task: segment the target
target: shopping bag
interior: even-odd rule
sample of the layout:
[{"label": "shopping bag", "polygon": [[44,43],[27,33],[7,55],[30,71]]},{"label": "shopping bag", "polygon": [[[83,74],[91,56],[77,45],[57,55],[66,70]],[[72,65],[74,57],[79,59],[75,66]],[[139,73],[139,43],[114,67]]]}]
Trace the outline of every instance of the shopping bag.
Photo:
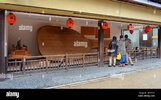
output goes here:
[{"label": "shopping bag", "polygon": [[121,59],[121,53],[118,53],[116,59],[119,60]]},{"label": "shopping bag", "polygon": [[126,55],[122,55],[120,61],[120,63],[125,63],[126,61]]}]

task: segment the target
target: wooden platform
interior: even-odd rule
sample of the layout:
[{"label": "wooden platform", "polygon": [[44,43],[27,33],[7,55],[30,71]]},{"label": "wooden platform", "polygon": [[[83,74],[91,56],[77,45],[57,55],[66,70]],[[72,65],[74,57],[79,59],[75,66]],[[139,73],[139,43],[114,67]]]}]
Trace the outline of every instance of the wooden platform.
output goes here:
[{"label": "wooden platform", "polygon": [[31,55],[28,51],[24,50],[16,50],[12,52],[9,56],[11,58],[22,58],[31,56]]}]

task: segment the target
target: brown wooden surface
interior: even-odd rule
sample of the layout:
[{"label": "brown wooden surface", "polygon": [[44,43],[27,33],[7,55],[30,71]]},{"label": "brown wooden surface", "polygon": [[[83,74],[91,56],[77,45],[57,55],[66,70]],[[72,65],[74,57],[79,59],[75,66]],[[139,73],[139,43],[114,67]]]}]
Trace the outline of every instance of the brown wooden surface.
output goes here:
[{"label": "brown wooden surface", "polygon": [[31,56],[31,55],[28,51],[21,49],[23,50],[16,50],[12,52],[9,56],[11,58],[22,58]]},{"label": "brown wooden surface", "polygon": [[[92,49],[94,49],[98,48],[98,40],[90,40],[92,43]],[[104,40],[104,47],[107,48],[109,44],[110,40]]]},{"label": "brown wooden surface", "polygon": [[81,26],[81,33],[84,35],[94,35],[98,34],[98,27],[93,27],[85,26]]},{"label": "brown wooden surface", "polygon": [[158,55],[160,59],[161,57],[161,27],[159,27],[158,32]]},{"label": "brown wooden surface", "polygon": [[[110,38],[110,28],[109,28],[105,30],[104,31],[104,38]],[[98,38],[98,32],[96,35],[96,38]]]},{"label": "brown wooden surface", "polygon": [[[81,33],[84,35],[95,35],[96,38],[98,38],[98,27],[92,27],[86,26],[82,26],[81,29]],[[110,38],[110,28],[109,28],[105,30],[104,31],[104,38]]]},{"label": "brown wooden surface", "polygon": [[[91,46],[91,44],[90,40],[87,39],[82,35],[76,31],[72,30],[73,29],[65,28],[64,26],[63,30],[58,26],[44,26],[40,28],[37,35],[37,38],[39,50],[42,55],[48,55],[63,54],[68,53],[66,54],[81,53],[85,53],[90,52],[92,44]],[[73,46],[75,41],[83,42],[87,42],[88,43],[88,47],[86,48],[82,46],[73,47],[75,46]]]}]

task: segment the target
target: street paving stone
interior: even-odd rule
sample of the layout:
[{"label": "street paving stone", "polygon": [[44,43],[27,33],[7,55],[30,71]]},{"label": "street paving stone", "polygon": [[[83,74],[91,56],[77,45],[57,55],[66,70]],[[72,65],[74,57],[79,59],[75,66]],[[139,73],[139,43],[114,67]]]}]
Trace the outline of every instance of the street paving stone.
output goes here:
[{"label": "street paving stone", "polygon": [[158,68],[161,67],[161,59],[155,58],[151,59],[147,59],[136,62],[134,66],[131,66],[129,65],[125,67],[108,67],[108,66],[106,63],[104,67],[91,66],[89,67],[70,68],[67,71],[66,69],[56,70],[45,72],[40,72],[27,74],[14,76],[13,78],[4,80],[5,81],[0,81],[0,88],[3,89],[38,89],[57,86],[67,84],[84,81],[88,81],[88,80],[100,78],[104,77],[108,77],[111,75],[123,73],[140,71],[148,69]]}]

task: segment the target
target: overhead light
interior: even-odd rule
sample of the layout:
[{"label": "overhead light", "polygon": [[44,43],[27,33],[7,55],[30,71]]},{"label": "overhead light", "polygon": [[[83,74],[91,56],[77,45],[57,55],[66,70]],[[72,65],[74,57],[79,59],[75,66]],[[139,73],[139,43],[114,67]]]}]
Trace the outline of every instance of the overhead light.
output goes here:
[{"label": "overhead light", "polygon": [[52,20],[50,15],[49,20],[50,22]]},{"label": "overhead light", "polygon": [[31,13],[29,12],[28,14],[30,18],[31,14]]},{"label": "overhead light", "polygon": [[121,22],[121,27],[123,27],[123,24]]},{"label": "overhead light", "polygon": [[88,21],[86,21],[86,27],[88,25]]},{"label": "overhead light", "polygon": [[42,11],[43,15],[45,12],[43,9]]},{"label": "overhead light", "polygon": [[79,13],[82,13],[82,11],[79,11]]}]

